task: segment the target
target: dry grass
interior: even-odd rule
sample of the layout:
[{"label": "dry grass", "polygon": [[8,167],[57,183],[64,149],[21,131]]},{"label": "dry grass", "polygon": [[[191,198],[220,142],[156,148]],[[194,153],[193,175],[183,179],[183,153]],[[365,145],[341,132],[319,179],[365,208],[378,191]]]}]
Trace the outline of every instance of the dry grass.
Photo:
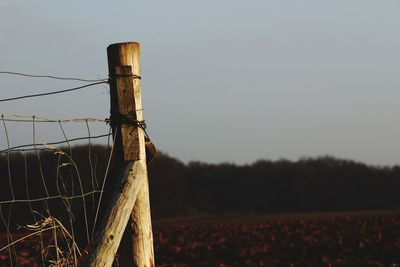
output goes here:
[{"label": "dry grass", "polygon": [[[15,238],[17,239],[1,247],[0,248],[0,256],[2,262],[9,262],[8,265],[4,264],[0,264],[0,266],[29,266],[35,262],[39,263],[40,261],[48,266],[55,267],[73,267],[78,266],[78,260],[82,257],[82,253],[75,241],[73,237],[59,220],[50,216],[40,220],[34,224],[28,225],[21,227],[22,232],[11,236],[11,240]],[[29,260],[25,259],[29,256]]]}]

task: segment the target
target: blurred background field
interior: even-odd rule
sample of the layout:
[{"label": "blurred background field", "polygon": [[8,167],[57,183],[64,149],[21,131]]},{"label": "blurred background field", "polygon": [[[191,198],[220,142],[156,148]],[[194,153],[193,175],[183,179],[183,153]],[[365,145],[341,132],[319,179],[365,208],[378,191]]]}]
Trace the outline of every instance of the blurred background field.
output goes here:
[{"label": "blurred background field", "polygon": [[[154,221],[154,229],[156,266],[288,266],[395,266],[400,263],[400,213],[396,211],[371,211],[356,213],[333,213],[246,215],[206,216],[190,217],[186,219],[173,219]],[[40,246],[34,237],[18,244],[19,258],[19,266],[40,266]],[[6,253],[0,253],[0,259],[4,262],[7,258]],[[1,263],[1,267],[10,266]]]}]

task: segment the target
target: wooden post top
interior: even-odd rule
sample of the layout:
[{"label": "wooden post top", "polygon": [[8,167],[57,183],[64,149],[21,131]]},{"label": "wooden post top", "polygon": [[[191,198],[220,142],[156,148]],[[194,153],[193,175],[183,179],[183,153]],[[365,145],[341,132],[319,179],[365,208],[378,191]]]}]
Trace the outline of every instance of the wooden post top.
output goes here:
[{"label": "wooden post top", "polygon": [[126,45],[140,45],[139,42],[129,41],[127,42],[123,42],[111,44],[107,47],[117,46]]},{"label": "wooden post top", "polygon": [[[141,95],[140,74],[140,45],[136,42],[126,42],[124,43],[118,43],[108,46],[107,50],[110,81],[111,111],[111,119],[118,117],[122,115],[138,122],[143,122]],[[139,127],[133,125],[121,124],[116,138],[117,151],[123,150],[123,157],[125,161],[134,160],[145,159],[144,138],[144,130]]]}]

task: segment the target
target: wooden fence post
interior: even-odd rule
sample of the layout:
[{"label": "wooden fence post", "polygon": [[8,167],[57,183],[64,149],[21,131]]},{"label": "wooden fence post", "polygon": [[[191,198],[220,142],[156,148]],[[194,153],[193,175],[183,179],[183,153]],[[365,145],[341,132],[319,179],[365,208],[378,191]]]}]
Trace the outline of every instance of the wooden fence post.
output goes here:
[{"label": "wooden fence post", "polygon": [[110,78],[111,112],[111,124],[116,135],[115,150],[117,158],[123,163],[117,165],[123,166],[123,172],[122,179],[117,180],[116,192],[112,196],[89,256],[89,265],[93,267],[104,266],[111,266],[122,238],[126,226],[132,227],[132,258],[133,266],[144,267],[154,267],[154,255],[147,173],[144,131],[144,124],[142,112],[140,77],[140,47],[137,42],[111,44],[107,49],[109,73]]}]

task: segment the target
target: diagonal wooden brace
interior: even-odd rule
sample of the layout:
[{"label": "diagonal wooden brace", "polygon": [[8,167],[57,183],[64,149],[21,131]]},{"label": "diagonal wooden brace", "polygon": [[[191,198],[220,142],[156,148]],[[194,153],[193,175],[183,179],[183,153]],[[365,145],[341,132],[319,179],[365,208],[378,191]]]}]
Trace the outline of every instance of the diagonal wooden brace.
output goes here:
[{"label": "diagonal wooden brace", "polygon": [[147,177],[146,168],[143,164],[143,161],[132,161],[125,164],[123,175],[119,190],[116,190],[109,204],[105,215],[100,227],[100,232],[96,235],[93,243],[94,247],[90,251],[88,258],[84,266],[97,267],[108,267],[112,265],[125,229],[131,216],[131,213],[140,190]]}]

